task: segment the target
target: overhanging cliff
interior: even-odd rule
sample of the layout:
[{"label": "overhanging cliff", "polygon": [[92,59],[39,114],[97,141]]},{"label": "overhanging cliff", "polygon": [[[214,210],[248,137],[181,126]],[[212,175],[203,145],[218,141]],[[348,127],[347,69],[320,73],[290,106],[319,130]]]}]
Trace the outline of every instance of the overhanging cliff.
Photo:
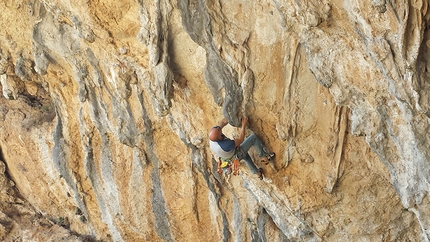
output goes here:
[{"label": "overhanging cliff", "polygon": [[[41,241],[50,239],[128,241],[273,241],[298,240],[311,241],[400,240],[429,241],[429,232],[430,106],[430,86],[428,78],[429,35],[427,29],[429,14],[427,1],[241,1],[146,1],[140,0],[75,2],[62,0],[25,0],[0,2],[2,16],[0,23],[0,78],[3,94],[0,100],[0,142],[2,165],[0,181],[0,239],[31,239]],[[250,117],[249,132],[254,131],[276,155],[275,161],[264,167],[265,179],[261,181],[241,164],[241,176],[220,176],[215,171],[216,161],[208,147],[207,131],[225,116],[232,126],[226,128],[226,135],[235,136],[242,116]],[[46,228],[56,232],[45,236]]]}]

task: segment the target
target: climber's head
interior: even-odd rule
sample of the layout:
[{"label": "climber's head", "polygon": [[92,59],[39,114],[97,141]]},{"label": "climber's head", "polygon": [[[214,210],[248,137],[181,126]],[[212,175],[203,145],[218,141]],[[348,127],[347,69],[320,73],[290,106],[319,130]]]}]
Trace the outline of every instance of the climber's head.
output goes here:
[{"label": "climber's head", "polygon": [[209,135],[209,139],[212,141],[217,141],[222,139],[222,128],[219,126],[215,126],[211,128]]}]

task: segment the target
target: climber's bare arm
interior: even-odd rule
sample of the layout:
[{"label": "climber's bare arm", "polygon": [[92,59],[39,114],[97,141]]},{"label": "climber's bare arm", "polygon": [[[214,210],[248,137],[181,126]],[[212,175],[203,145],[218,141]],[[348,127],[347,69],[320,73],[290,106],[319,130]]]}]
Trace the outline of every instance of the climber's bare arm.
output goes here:
[{"label": "climber's bare arm", "polygon": [[248,118],[246,117],[245,116],[242,120],[242,126],[240,132],[239,138],[235,139],[234,138],[236,148],[240,146],[240,145],[244,140],[245,136],[246,126],[248,123]]},{"label": "climber's bare arm", "polygon": [[218,126],[222,127],[221,128],[221,129],[227,125],[228,123],[229,122],[225,119],[227,118],[223,118],[220,122],[219,120]]}]

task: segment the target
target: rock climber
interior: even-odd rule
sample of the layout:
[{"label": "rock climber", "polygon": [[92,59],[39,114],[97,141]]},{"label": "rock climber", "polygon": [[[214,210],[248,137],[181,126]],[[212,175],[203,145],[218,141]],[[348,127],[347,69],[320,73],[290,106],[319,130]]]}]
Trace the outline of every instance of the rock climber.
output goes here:
[{"label": "rock climber", "polygon": [[[245,139],[245,130],[248,123],[248,117],[243,117],[241,124],[242,124],[239,137],[233,140],[229,139],[222,133],[222,129],[229,123],[224,117],[217,126],[212,127],[209,133],[210,147],[215,154],[219,157],[217,167],[217,171],[220,175],[223,171],[228,174],[232,172],[230,167],[234,161],[244,160],[245,163],[253,174],[257,174],[259,179],[263,179],[263,169],[259,168],[257,169],[248,152],[253,145],[263,164],[267,164],[276,154],[272,152],[267,152],[267,149],[263,145],[260,139],[254,134],[251,135]],[[235,168],[233,165],[234,173],[238,171],[238,163]]]}]

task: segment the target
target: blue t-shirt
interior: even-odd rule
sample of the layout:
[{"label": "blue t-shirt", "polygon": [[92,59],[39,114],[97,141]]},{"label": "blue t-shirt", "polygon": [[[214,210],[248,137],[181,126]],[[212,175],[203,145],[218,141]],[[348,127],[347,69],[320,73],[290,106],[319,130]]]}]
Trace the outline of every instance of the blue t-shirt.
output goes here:
[{"label": "blue t-shirt", "polygon": [[234,155],[235,151],[235,141],[228,138],[223,135],[223,139],[218,141],[210,141],[210,147],[214,153],[220,157],[225,159],[230,158]]}]

